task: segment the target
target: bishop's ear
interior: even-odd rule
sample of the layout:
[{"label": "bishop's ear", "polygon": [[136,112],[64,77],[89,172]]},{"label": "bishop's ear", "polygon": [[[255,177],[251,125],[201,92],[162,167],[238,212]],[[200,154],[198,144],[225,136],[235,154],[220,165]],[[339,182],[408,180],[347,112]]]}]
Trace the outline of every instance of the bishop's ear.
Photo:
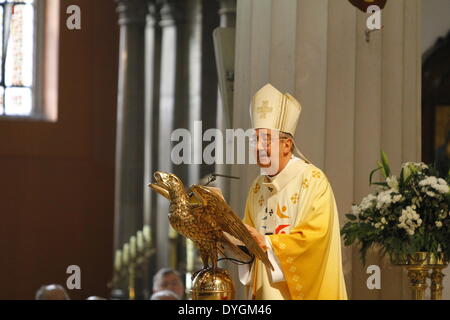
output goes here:
[{"label": "bishop's ear", "polygon": [[283,142],[283,153],[284,155],[288,155],[288,154],[293,152],[294,146],[293,141],[290,139],[285,139]]}]

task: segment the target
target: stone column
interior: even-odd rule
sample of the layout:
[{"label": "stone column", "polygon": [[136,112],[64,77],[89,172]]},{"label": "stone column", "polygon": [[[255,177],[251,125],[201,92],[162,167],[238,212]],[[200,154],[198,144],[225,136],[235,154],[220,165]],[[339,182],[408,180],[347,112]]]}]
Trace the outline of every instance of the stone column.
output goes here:
[{"label": "stone column", "polygon": [[[170,9],[171,2],[167,1],[158,1],[158,7],[155,8],[155,16],[158,15],[158,21],[155,21],[155,40],[159,41],[159,52],[154,52],[158,61],[155,60],[155,68],[153,78],[155,82],[155,86],[153,86],[153,97],[152,101],[153,105],[152,120],[153,127],[152,132],[152,146],[148,145],[149,151],[152,161],[152,172],[157,170],[169,172],[173,171],[172,163],[170,159],[171,144],[170,137],[173,127],[175,64],[176,47],[175,42],[175,28]],[[155,272],[160,268],[169,266],[169,222],[167,216],[169,209],[169,203],[166,199],[152,191],[152,203],[151,220],[155,243],[157,247]]]},{"label": "stone column", "polygon": [[[176,129],[188,129],[192,134],[194,121],[202,120],[205,127],[215,127],[215,119],[217,100],[217,80],[215,73],[214,58],[211,39],[213,20],[210,16],[211,1],[193,0],[180,1],[170,0],[162,0],[160,12],[161,42],[160,74],[159,91],[158,140],[154,147],[152,152],[157,154],[158,160],[154,167],[156,169],[169,171],[174,173],[184,181],[186,185],[198,182],[201,176],[205,171],[200,163],[195,164],[173,164],[171,160],[171,151],[173,146],[179,142],[170,142],[171,132]],[[168,204],[166,199],[158,197],[155,209],[158,248],[157,261],[158,266],[172,266],[183,272],[185,268],[186,257],[185,239],[172,232],[167,221]],[[192,151],[201,152],[201,149]],[[201,148],[201,143],[196,145]]]},{"label": "stone column", "polygon": [[[228,60],[227,62],[221,61],[216,61],[216,63],[223,63],[226,69],[229,60],[230,68],[225,79],[218,79],[223,82],[223,87],[219,89],[224,91],[219,96],[219,102],[217,116],[217,125],[225,136],[226,129],[232,127],[233,119],[233,102],[234,58],[234,42],[229,41],[226,46],[220,45],[220,49],[224,51],[219,54],[222,56],[226,55]],[[234,39],[236,36],[235,24],[236,26],[236,0],[218,0],[219,6],[218,15],[220,20],[219,25],[214,32],[219,33],[223,36],[225,34]],[[221,190],[226,200],[229,201],[231,188],[237,188],[241,181],[222,178],[218,178],[216,184]],[[237,279],[238,275],[234,264],[228,261],[222,261],[220,266],[230,271],[233,278]],[[227,175],[231,175],[231,166],[226,164],[216,164],[216,172]],[[236,299],[243,299],[244,295],[238,282],[236,282]],[[224,158],[227,146],[225,138],[224,143],[225,149],[222,155],[216,152],[216,156]],[[242,215],[242,212],[237,211],[237,215]],[[217,52],[216,57],[217,60]]]},{"label": "stone column", "polygon": [[[199,120],[200,115],[201,87],[201,51],[201,0],[195,0],[179,1],[169,0],[162,1],[160,26],[162,31],[160,83],[159,102],[159,134],[157,151],[158,155],[158,169],[175,173],[188,185],[198,180],[198,166],[181,164],[175,166],[171,160],[171,151],[174,144],[170,140],[171,132],[176,129],[187,129],[192,132],[193,120]],[[160,197],[157,200],[157,246],[164,249],[158,251],[157,262],[158,266],[171,266],[183,272],[185,268],[185,238],[180,237],[169,228],[166,214],[169,209],[167,200]]]},{"label": "stone column", "polygon": [[145,88],[144,81],[145,33],[146,17],[148,9],[148,0],[117,0],[117,11],[119,15],[120,35],[119,74],[117,116],[116,150],[115,199],[115,248],[120,249],[123,243],[128,241],[131,235],[135,234],[138,229],[142,228],[143,222],[143,194],[145,186],[144,175],[144,113],[145,103],[144,96]]},{"label": "stone column", "polygon": [[[216,1],[206,0],[202,0],[202,5],[201,9],[202,17],[200,34],[201,38],[200,59],[201,66],[200,73],[201,80],[200,84],[201,100],[201,112],[195,117],[201,118],[203,126],[203,132],[211,128],[218,128],[217,120],[218,106],[218,81],[214,49],[213,36],[214,29],[219,26],[220,22],[219,16],[215,13],[219,10],[219,3]],[[203,163],[199,169],[199,179],[207,175],[212,173],[216,170],[214,165],[208,165]],[[206,146],[211,142],[203,142],[203,151]]]},{"label": "stone column", "polygon": [[[223,81],[222,86],[219,90],[224,90],[219,96],[218,111],[216,117],[216,122],[217,126],[225,136],[226,129],[232,127],[233,117],[232,113],[233,109],[234,63],[234,42],[228,42],[225,48],[223,44],[214,44],[218,47],[214,49],[223,51],[218,55],[221,56],[227,55],[227,62],[221,61],[217,61],[218,53],[216,53],[216,63],[222,63],[226,69],[228,60],[230,66],[225,79],[219,79],[219,83]],[[219,27],[214,30],[216,37],[219,32],[221,37],[225,34],[234,40],[236,33],[235,27],[236,19],[236,0],[218,0],[219,5],[219,9],[217,12],[219,16]],[[216,183],[221,190],[226,199],[229,199],[230,185],[233,181],[234,184],[239,183],[233,180],[219,178]],[[216,172],[228,175],[231,175],[231,166],[224,164],[216,164]],[[222,155],[216,151],[216,157],[225,158],[226,147]],[[224,139],[224,146],[227,146],[226,142]]]},{"label": "stone column", "polygon": [[[158,169],[159,151],[158,153],[159,141],[160,91],[161,69],[161,44],[162,38],[160,10],[161,3],[157,0],[151,0],[149,3],[149,14],[147,18],[146,34],[145,73],[146,71],[145,84],[145,162],[145,179],[146,185],[153,181],[153,172]],[[152,246],[157,247],[157,229],[158,218],[157,201],[160,196],[148,187],[144,187],[144,224],[150,226],[152,239]],[[151,296],[153,281],[152,276],[158,271],[156,257],[155,255],[148,259],[148,266],[144,271],[144,286],[147,293]]]}]

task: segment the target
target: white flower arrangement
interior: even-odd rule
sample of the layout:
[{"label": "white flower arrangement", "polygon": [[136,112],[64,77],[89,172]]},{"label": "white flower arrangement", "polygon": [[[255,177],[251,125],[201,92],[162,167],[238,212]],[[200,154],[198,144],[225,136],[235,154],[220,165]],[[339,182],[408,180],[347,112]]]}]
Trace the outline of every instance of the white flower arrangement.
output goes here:
[{"label": "white flower arrangement", "polygon": [[[376,190],[363,198],[359,204],[354,204],[351,209],[351,213],[346,215],[349,221],[344,225],[342,232],[346,245],[350,245],[356,242],[361,246],[361,256],[364,263],[367,249],[376,244],[381,245],[383,252],[396,259],[420,251],[426,251],[436,253],[443,252],[450,257],[450,199],[449,176],[444,179],[436,176],[434,168],[423,163],[409,162],[402,165],[399,178],[391,174],[391,172],[386,155],[382,151],[382,156],[377,168],[370,175],[370,184],[377,186]],[[372,183],[372,175],[379,169],[386,180],[382,182]]]}]

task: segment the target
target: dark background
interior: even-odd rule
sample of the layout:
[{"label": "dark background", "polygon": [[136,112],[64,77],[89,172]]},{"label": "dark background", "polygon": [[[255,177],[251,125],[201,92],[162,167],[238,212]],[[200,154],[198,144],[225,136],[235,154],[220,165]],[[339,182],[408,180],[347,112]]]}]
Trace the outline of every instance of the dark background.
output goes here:
[{"label": "dark background", "polygon": [[[83,299],[91,295],[108,296],[106,284],[112,277],[114,206],[114,167],[119,31],[117,22],[116,3],[111,0],[61,1],[60,16],[59,86],[58,121],[54,123],[37,121],[0,120],[0,299],[33,299],[36,291],[42,284],[59,283],[66,287],[66,268],[73,264],[80,266],[82,290],[69,290],[71,298]],[[82,29],[70,31],[66,27],[66,8],[71,4],[80,5]]]}]

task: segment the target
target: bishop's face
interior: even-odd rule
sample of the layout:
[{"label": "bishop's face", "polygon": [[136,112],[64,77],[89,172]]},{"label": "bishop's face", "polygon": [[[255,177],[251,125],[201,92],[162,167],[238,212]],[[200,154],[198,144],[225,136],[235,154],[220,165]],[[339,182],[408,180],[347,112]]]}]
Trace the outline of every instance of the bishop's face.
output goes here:
[{"label": "bishop's face", "polygon": [[291,143],[289,138],[280,134],[278,131],[267,129],[255,129],[256,143],[255,141],[257,163],[259,167],[266,171],[267,174],[274,175],[283,169],[286,159],[290,158],[291,152]]}]

